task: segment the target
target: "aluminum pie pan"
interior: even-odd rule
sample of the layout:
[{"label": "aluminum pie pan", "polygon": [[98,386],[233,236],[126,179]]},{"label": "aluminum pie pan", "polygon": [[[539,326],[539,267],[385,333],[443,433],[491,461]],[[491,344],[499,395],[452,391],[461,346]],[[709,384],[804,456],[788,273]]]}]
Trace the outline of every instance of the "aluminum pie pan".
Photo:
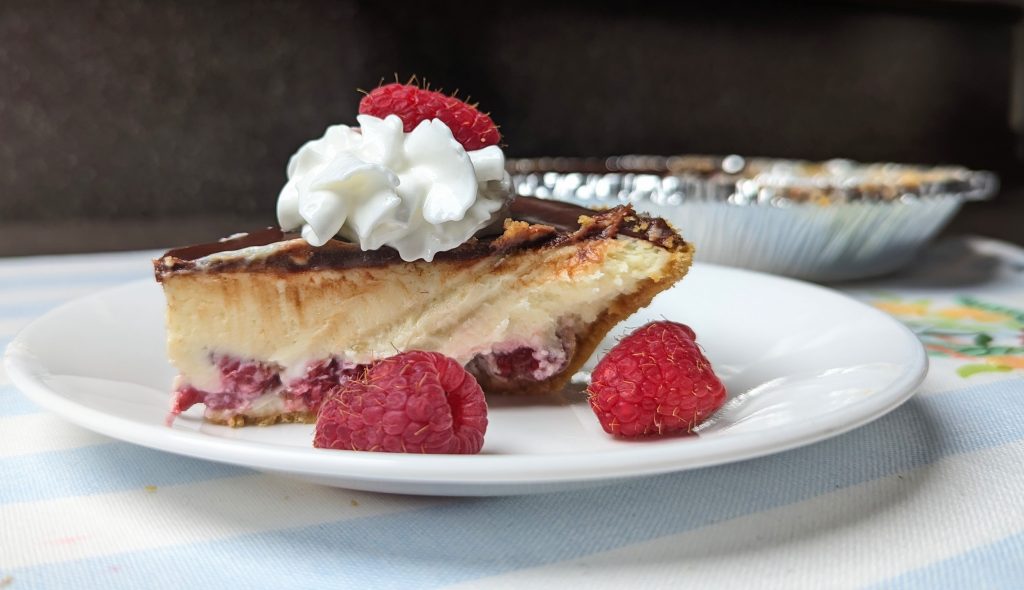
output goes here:
[{"label": "aluminum pie pan", "polygon": [[508,160],[508,168],[517,194],[567,201],[596,209],[630,203],[639,210],[668,219],[696,249],[696,260],[740,267],[821,282],[857,279],[893,272],[905,266],[952,219],[964,202],[990,198],[998,190],[998,179],[993,173],[952,166],[930,167],[886,163],[862,164],[846,160],[819,162],[731,156],[619,156],[608,158],[544,158]]}]

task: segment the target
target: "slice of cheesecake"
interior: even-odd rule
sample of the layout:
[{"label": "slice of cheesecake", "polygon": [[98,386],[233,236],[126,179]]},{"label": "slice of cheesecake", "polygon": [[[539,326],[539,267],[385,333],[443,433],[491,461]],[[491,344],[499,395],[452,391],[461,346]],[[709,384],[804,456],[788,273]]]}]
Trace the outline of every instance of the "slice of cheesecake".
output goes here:
[{"label": "slice of cheesecake", "polygon": [[153,262],[167,298],[168,353],[178,372],[170,419],[197,403],[205,403],[205,419],[234,426],[297,421],[312,422],[324,393],[371,362],[407,350],[437,351],[464,363],[488,393],[540,394],[559,390],[582,365],[611,327],[641,308],[687,273],[694,250],[665,221],[636,213],[628,206],[597,212],[558,202],[519,198],[513,201],[503,226],[425,261],[405,262],[390,248],[367,251],[337,238],[315,248],[296,235],[269,229],[212,243],[171,250]]}]

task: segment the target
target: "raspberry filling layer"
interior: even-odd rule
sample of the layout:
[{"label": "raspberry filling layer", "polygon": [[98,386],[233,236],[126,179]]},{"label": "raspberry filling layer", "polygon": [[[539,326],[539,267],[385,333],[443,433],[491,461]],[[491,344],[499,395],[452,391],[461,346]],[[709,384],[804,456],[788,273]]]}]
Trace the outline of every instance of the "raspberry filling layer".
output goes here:
[{"label": "raspberry filling layer", "polygon": [[[333,357],[309,363],[301,377],[285,381],[285,368],[275,364],[220,355],[212,359],[219,374],[219,388],[215,391],[204,391],[189,385],[180,386],[174,393],[168,422],[197,404],[205,404],[208,412],[223,416],[250,415],[255,417],[296,412],[316,413],[328,393],[369,367]],[[565,326],[558,330],[558,341],[552,347],[539,347],[526,343],[505,343],[487,355],[476,355],[465,368],[478,377],[486,375],[492,379],[510,383],[530,383],[543,381],[560,373],[566,366],[574,353],[576,341],[574,331]]]},{"label": "raspberry filling layer", "polygon": [[310,363],[301,377],[282,384],[283,369],[279,365],[249,360],[245,361],[226,356],[216,357],[215,363],[220,376],[220,389],[215,392],[202,391],[187,384],[173,394],[170,420],[196,404],[203,403],[209,410],[224,411],[230,414],[241,414],[252,408],[253,402],[269,394],[277,394],[281,401],[280,407],[283,412],[316,412],[325,396],[332,388],[337,387],[366,367],[347,363],[337,358],[324,359]]},{"label": "raspberry filling layer", "polygon": [[552,346],[539,346],[528,343],[508,343],[498,346],[489,354],[476,356],[465,368],[478,377],[485,375],[492,379],[507,383],[527,384],[546,380],[561,373],[565,368],[575,353],[577,341],[575,323],[572,319],[566,319],[561,322],[556,334],[557,342]]}]

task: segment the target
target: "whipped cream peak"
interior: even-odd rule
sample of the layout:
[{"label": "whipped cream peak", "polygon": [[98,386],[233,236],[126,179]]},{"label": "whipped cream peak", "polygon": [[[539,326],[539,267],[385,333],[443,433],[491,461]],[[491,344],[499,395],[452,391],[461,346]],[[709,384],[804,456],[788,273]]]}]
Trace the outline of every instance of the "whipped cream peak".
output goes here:
[{"label": "whipped cream peak", "polygon": [[336,235],[359,244],[363,250],[374,250],[386,245],[396,249],[403,260],[432,260],[436,253],[457,247],[491,222],[511,194],[503,151],[496,145],[468,152],[453,136],[450,128],[438,119],[424,120],[408,133],[404,133],[402,120],[393,114],[382,119],[368,115],[359,115],[359,128],[342,125],[330,126],[321,138],[306,143],[290,159],[287,169],[288,181],[278,197],[277,214],[282,230],[300,230],[303,238],[313,246],[321,246]]}]

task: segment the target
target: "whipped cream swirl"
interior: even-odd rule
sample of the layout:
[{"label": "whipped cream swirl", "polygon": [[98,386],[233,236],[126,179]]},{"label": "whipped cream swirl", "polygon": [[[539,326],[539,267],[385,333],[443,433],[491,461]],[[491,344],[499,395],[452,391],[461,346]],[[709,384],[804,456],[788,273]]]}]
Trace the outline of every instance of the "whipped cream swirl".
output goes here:
[{"label": "whipped cream swirl", "polygon": [[301,230],[302,237],[313,246],[321,246],[336,235],[360,245],[363,250],[374,250],[386,245],[396,249],[403,260],[432,260],[435,254],[459,246],[490,222],[509,196],[510,179],[504,169],[505,155],[497,145],[467,152],[441,120],[425,120],[409,133],[404,133],[402,119],[392,114],[383,119],[360,114],[359,129],[344,125],[330,126],[322,137],[304,144],[290,159],[287,169],[288,181],[278,197],[277,214],[282,230]]}]

